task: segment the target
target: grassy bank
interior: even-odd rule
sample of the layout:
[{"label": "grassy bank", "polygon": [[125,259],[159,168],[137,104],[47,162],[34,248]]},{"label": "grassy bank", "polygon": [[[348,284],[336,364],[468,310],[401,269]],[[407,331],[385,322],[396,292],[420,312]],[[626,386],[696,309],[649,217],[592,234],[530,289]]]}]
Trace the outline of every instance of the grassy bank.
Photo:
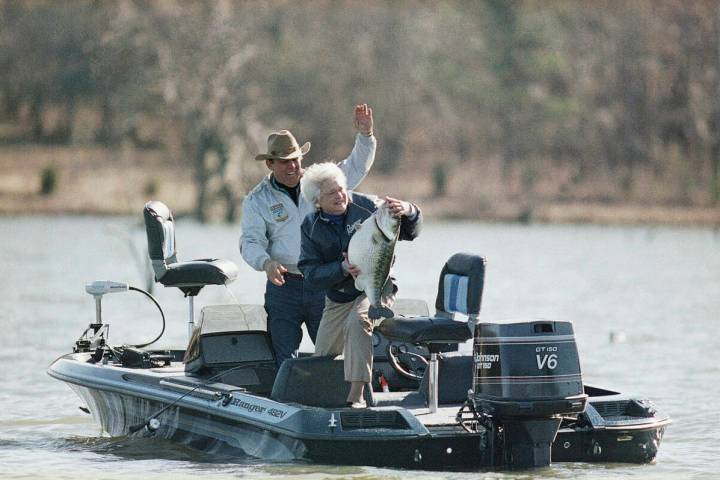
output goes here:
[{"label": "grassy bank", "polygon": [[[147,199],[160,199],[169,204],[178,215],[192,212],[196,192],[191,173],[180,163],[171,159],[166,152],[158,150],[139,150],[129,147],[110,150],[98,147],[58,147],[25,145],[0,147],[0,214],[11,215],[42,214],[74,214],[137,215]],[[445,194],[437,196],[432,175],[424,169],[403,168],[404,173],[386,177],[373,171],[361,186],[362,191],[388,195],[413,201],[420,205],[428,218],[522,222],[575,222],[637,224],[720,225],[720,209],[693,205],[676,205],[660,202],[615,200],[606,194],[601,201],[589,194],[584,199],[566,198],[546,193],[539,187],[525,193],[521,187],[500,180],[499,172],[488,169],[481,173],[457,169],[448,177]],[[43,173],[52,172],[50,192],[43,194]],[[599,184],[595,190],[604,190]]]}]

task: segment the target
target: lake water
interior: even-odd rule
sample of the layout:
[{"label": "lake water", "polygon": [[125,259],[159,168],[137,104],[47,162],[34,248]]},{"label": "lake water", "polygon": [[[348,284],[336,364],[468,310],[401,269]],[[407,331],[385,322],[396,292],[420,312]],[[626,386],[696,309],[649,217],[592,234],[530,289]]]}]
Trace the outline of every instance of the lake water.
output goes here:
[{"label": "lake water", "polygon": [[[718,478],[716,462],[720,455],[720,417],[715,404],[720,395],[720,231],[706,228],[570,226],[457,223],[428,223],[416,242],[399,244],[396,270],[402,296],[424,299],[433,304],[440,267],[453,252],[464,251],[485,255],[488,263],[482,319],[537,318],[573,320],[586,383],[649,397],[673,417],[654,465],[560,464],[533,472],[442,473],[446,479],[509,478]],[[44,369],[57,357],[70,351],[74,341],[94,317],[94,300],[84,292],[84,285],[93,280],[118,280],[143,288],[145,281],[132,250],[144,250],[144,232],[138,219],[54,217],[0,218],[0,326],[0,478],[96,479],[213,478],[371,479],[378,478],[437,478],[439,473],[301,464],[275,464],[255,460],[213,456],[151,439],[103,438],[90,417],[78,409],[79,401],[67,386],[47,376]],[[181,218],[177,223],[177,244],[181,260],[211,256],[233,259],[240,265],[239,279],[228,288],[208,287],[196,299],[196,312],[207,303],[262,303],[264,276],[248,268],[240,258],[237,247],[238,227],[222,225],[204,226]],[[140,343],[154,338],[161,325],[153,306],[139,294],[106,295],[103,305],[112,343]],[[187,302],[177,290],[159,287],[154,292],[166,311],[169,325],[159,347],[179,346],[186,341]]]}]

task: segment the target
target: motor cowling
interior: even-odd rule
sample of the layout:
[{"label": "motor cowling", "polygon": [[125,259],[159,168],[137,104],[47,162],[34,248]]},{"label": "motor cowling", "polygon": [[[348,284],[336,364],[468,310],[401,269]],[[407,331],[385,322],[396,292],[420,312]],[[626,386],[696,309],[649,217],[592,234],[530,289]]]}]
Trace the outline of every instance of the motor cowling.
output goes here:
[{"label": "motor cowling", "polygon": [[572,323],[565,321],[534,320],[526,321],[483,323],[476,324],[473,352],[473,380],[472,401],[477,409],[490,416],[503,428],[507,464],[517,467],[544,466],[550,463],[550,448],[559,427],[561,415],[575,414],[583,411],[587,400],[583,387],[580,365]]}]

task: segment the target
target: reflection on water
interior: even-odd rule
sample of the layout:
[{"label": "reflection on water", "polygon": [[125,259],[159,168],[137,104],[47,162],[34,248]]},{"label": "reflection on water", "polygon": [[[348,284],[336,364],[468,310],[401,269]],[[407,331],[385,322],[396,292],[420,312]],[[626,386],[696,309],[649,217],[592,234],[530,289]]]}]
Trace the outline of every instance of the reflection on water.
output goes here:
[{"label": "reflection on water", "polygon": [[112,456],[117,457],[116,460],[136,460],[173,461],[208,464],[240,462],[247,464],[255,462],[252,458],[245,457],[241,458],[225,456],[220,452],[215,452],[211,454],[182,445],[172,443],[162,439],[135,437],[131,438],[127,437],[87,437],[73,436],[58,442],[54,446],[57,450],[80,451]]},{"label": "reflection on water", "polygon": [[[668,478],[713,476],[719,436],[716,409],[710,400],[720,396],[720,363],[716,352],[720,313],[720,233],[711,229],[439,223],[427,224],[419,239],[398,244],[397,274],[401,297],[424,299],[433,305],[439,271],[446,259],[458,250],[482,254],[489,260],[481,319],[535,318],[566,319],[574,321],[585,382],[649,397],[673,417],[655,465],[616,465],[560,464],[536,472],[442,472],[447,479],[506,478]],[[94,303],[83,287],[92,280],[117,280],[143,287],[146,280],[131,253],[130,240],[139,251],[144,249],[144,233],[135,219],[65,218],[0,218],[3,307],[0,311],[0,363],[0,477],[5,478],[176,478],[283,478],[304,479],[361,478],[407,478],[408,472],[373,468],[274,463],[199,452],[184,446],[151,439],[103,438],[91,417],[79,411],[80,402],[66,386],[46,376],[45,369],[52,360],[70,350],[73,342],[94,316]],[[224,225],[202,226],[183,218],[177,224],[177,242],[180,259],[219,257],[235,260],[241,268],[238,280],[227,289],[208,287],[196,299],[196,311],[210,303],[262,303],[263,276],[246,267],[237,250],[238,228]],[[140,295],[107,295],[103,301],[104,320],[111,324],[112,343],[141,343],[153,337],[161,326],[155,307]],[[155,290],[169,323],[160,347],[181,346],[186,340],[187,303],[178,290],[161,288]],[[413,478],[438,478],[438,472],[412,472]]]}]

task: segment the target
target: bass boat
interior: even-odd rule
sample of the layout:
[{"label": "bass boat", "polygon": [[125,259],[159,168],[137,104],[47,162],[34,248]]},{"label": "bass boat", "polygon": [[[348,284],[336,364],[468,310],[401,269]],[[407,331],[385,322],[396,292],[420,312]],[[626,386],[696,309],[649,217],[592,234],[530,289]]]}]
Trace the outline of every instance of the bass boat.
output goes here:
[{"label": "bass boat", "polygon": [[[213,452],[221,451],[273,461],[302,461],[422,469],[520,469],[549,466],[552,462],[653,462],[669,420],[649,400],[583,384],[572,322],[556,320],[483,321],[478,317],[485,278],[485,259],[461,252],[450,257],[440,273],[434,316],[429,314],[425,301],[399,300],[393,308],[395,316],[382,320],[373,334],[375,352],[372,384],[365,389],[366,408],[347,408],[345,400],[350,385],[343,378],[343,360],[336,358],[309,356],[287,359],[278,369],[267,332],[265,311],[261,305],[213,305],[202,308],[196,323],[192,300],[205,285],[225,285],[237,277],[237,267],[227,260],[209,259],[180,262],[176,257],[174,222],[169,209],[160,202],[149,202],[144,210],[149,252],[158,283],[179,288],[189,299],[189,343],[185,349],[157,350],[148,345],[111,345],[102,318],[102,297],[108,293],[136,291],[152,299],[165,323],[162,308],[150,293],[121,282],[97,281],[85,286],[96,302],[96,317],[76,342],[72,352],[59,358],[48,367],[49,375],[68,384],[83,401],[105,433],[114,436],[154,436]],[[460,352],[458,346],[472,341],[472,351]]]}]

